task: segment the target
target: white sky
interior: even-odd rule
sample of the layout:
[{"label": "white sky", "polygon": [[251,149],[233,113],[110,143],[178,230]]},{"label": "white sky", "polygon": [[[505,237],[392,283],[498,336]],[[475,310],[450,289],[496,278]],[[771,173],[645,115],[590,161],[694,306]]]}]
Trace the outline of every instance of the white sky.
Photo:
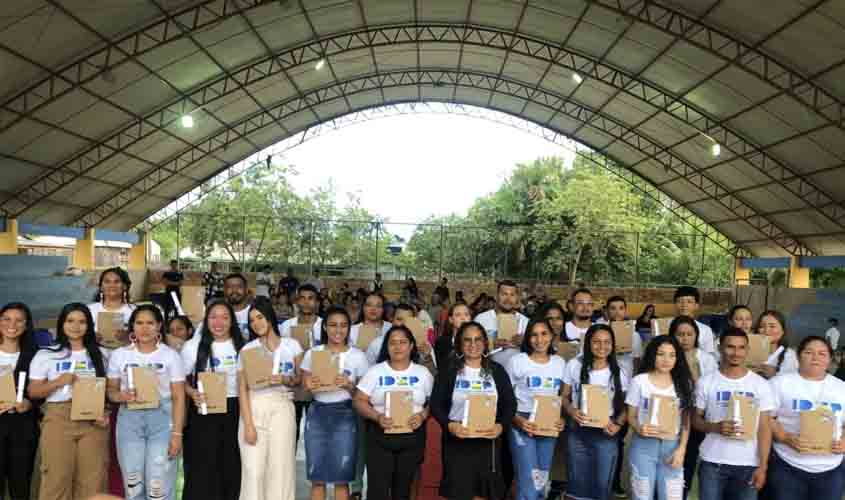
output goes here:
[{"label": "white sky", "polygon": [[563,156],[569,164],[574,154],[548,141],[505,125],[458,115],[432,115],[418,114],[379,119],[347,127],[308,141],[286,153],[285,161],[294,165],[299,174],[290,181],[297,193],[304,194],[332,178],[336,188],[338,205],[345,206],[348,192],[360,192],[363,206],[370,211],[395,222],[420,222],[430,215],[464,214],[478,197],[496,191],[518,162],[526,163],[542,156]]}]

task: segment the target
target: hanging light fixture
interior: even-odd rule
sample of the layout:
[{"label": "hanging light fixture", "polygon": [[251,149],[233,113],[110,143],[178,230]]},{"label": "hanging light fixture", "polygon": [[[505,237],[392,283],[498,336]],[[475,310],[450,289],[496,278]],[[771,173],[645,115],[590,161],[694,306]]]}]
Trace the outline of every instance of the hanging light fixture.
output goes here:
[{"label": "hanging light fixture", "polygon": [[577,72],[573,72],[572,75],[572,80],[577,84],[581,84],[583,81],[583,77],[579,74]]},{"label": "hanging light fixture", "polygon": [[319,71],[320,70],[324,67],[326,62],[325,59],[326,58],[322,58],[316,63],[315,68],[315,69]]},{"label": "hanging light fixture", "polygon": [[192,116],[188,114],[189,115],[183,115],[181,118],[181,124],[183,128],[193,128],[194,126],[194,120]]},{"label": "hanging light fixture", "polygon": [[719,143],[713,143],[711,147],[711,152],[712,156],[716,157],[720,156],[721,152],[721,147]]}]

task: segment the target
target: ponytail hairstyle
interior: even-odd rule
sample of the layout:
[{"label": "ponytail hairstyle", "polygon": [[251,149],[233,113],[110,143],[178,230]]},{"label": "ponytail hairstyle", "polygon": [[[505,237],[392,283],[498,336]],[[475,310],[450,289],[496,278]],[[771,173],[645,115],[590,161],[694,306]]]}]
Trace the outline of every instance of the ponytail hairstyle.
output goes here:
[{"label": "ponytail hairstyle", "polygon": [[[691,410],[693,406],[694,383],[692,377],[686,358],[681,347],[673,333],[669,335],[661,335],[653,338],[649,343],[644,354],[642,363],[638,373],[648,373],[656,369],[656,360],[657,352],[660,346],[665,344],[669,344],[674,348],[676,355],[676,359],[675,364],[670,373],[676,393],[681,403],[681,409],[687,410]],[[687,323],[682,321],[677,324]]]},{"label": "ponytail hairstyle", "polygon": [[760,324],[763,318],[769,316],[773,317],[780,325],[783,332],[782,336],[778,343],[778,347],[783,347],[783,349],[778,356],[776,368],[776,373],[778,373],[784,361],[787,350],[790,348],[788,337],[787,325],[785,316],[779,311],[770,309],[763,312],[758,318],[756,326],[756,330],[759,331]]},{"label": "ponytail hairstyle", "polygon": [[86,322],[86,331],[82,340],[85,349],[95,369],[96,377],[106,377],[105,364],[100,347],[97,341],[96,336],[93,317],[90,311],[86,305],[77,302],[65,305],[60,312],[57,324],[56,344],[48,349],[55,353],[63,352],[67,353],[66,357],[71,357],[71,351],[70,341],[64,330],[64,325],[69,315],[74,312],[80,312],[85,316]]},{"label": "ponytail hairstyle", "polygon": [[124,290],[122,298],[122,303],[129,304],[130,291],[132,282],[127,271],[119,267],[113,267],[105,270],[100,274],[98,285],[98,290],[94,298],[94,302],[102,302],[103,298],[103,291],[102,293],[103,282],[106,275],[111,273],[116,275],[124,285]]},{"label": "ponytail hairstyle", "polygon": [[594,335],[600,331],[604,331],[609,334],[611,341],[611,351],[608,356],[607,361],[611,374],[611,383],[614,391],[613,402],[613,418],[618,417],[624,410],[624,396],[621,381],[621,371],[615,356],[615,337],[613,331],[608,325],[602,324],[593,324],[587,331],[583,340],[583,351],[581,364],[580,381],[581,386],[590,384],[590,372],[593,366],[594,358],[591,347],[591,342]]},{"label": "ponytail hairstyle", "polygon": [[214,367],[209,362],[212,352],[212,344],[214,340],[209,326],[209,318],[213,309],[223,307],[227,310],[230,316],[230,326],[229,333],[236,352],[240,352],[244,344],[244,340],[233,308],[229,303],[222,299],[211,300],[206,309],[201,329],[198,333],[200,337],[197,354],[195,369],[197,373],[206,371],[206,365],[208,365],[213,373]]}]

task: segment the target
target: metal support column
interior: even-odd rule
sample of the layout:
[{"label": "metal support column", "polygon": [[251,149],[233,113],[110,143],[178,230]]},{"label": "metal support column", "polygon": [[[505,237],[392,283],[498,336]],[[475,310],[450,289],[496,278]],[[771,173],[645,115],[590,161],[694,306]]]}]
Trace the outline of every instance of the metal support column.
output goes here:
[{"label": "metal support column", "polygon": [[442,280],[443,276],[443,264],[444,256],[445,232],[445,228],[442,223],[440,226],[440,237],[439,274],[439,280]]}]

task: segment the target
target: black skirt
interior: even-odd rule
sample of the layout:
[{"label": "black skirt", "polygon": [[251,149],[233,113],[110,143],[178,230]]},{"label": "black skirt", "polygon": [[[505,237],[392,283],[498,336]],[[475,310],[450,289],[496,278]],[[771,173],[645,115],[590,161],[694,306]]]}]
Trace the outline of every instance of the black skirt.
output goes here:
[{"label": "black skirt", "polygon": [[454,500],[470,500],[475,497],[480,497],[495,500],[502,496],[505,487],[501,472],[501,460],[500,455],[501,437],[495,440],[479,438],[461,439],[455,437],[444,428],[445,438],[443,442],[443,477],[441,481],[439,492],[440,496]]}]

